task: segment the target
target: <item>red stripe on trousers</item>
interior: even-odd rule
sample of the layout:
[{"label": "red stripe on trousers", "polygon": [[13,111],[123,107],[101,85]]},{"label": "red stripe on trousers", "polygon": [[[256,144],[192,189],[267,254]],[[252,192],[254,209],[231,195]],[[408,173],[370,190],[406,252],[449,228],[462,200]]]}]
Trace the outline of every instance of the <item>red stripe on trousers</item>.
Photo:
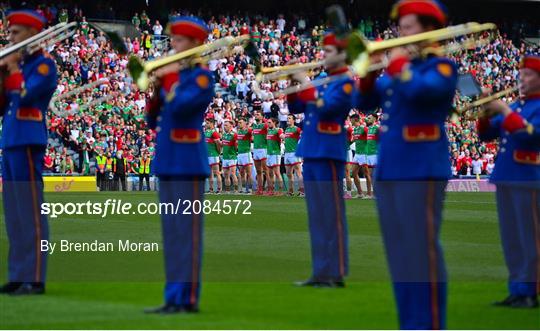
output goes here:
[{"label": "red stripe on trousers", "polygon": [[427,230],[428,240],[428,246],[429,268],[430,276],[431,298],[432,329],[436,330],[440,329],[439,320],[438,295],[438,286],[437,263],[437,256],[435,236],[434,211],[434,184],[436,183],[429,181],[428,185],[426,207]]},{"label": "red stripe on trousers", "polygon": [[329,161],[332,171],[333,188],[334,194],[334,198],[336,205],[336,223],[338,231],[338,241],[339,259],[339,263],[340,275],[343,277],[345,274],[344,251],[344,246],[342,234],[343,230],[343,221],[341,217],[341,207],[339,201],[339,191],[337,186],[338,184],[337,172],[335,166],[335,164],[331,161]]},{"label": "red stripe on trousers", "polygon": [[535,241],[536,247],[536,257],[537,261],[536,274],[536,294],[540,294],[540,213],[537,202],[538,194],[538,190],[532,189],[532,210],[534,230]]},{"label": "red stripe on trousers", "polygon": [[34,165],[30,147],[27,147],[27,153],[29,168],[30,184],[32,195],[32,206],[34,215],[35,235],[36,259],[35,282],[41,282],[41,252],[40,248],[41,234],[41,224],[40,220],[38,203],[37,194],[37,190],[35,186]]},{"label": "red stripe on trousers", "polygon": [[[192,225],[192,239],[193,243],[192,250],[192,279],[191,286],[190,303],[193,305],[197,303],[197,290],[198,286],[199,260],[199,215],[193,212]],[[199,184],[197,178],[198,177],[194,177],[193,184],[193,198],[192,205],[198,197],[199,193]]]}]

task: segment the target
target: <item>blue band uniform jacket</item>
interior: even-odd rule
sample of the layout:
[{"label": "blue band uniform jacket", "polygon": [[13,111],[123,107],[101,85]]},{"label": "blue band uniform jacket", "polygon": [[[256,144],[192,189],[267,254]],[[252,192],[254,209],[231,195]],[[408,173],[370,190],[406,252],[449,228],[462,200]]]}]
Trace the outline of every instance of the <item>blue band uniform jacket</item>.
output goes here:
[{"label": "blue band uniform jacket", "polygon": [[386,73],[375,81],[369,82],[363,86],[364,82],[361,83],[357,107],[362,110],[382,107],[383,113],[379,138],[378,165],[376,172],[376,178],[380,180],[414,180],[430,178],[448,179],[451,175],[448,137],[445,132],[445,122],[453,101],[457,80],[457,70],[455,64],[446,58],[433,56],[413,60],[401,72],[394,74]]},{"label": "blue band uniform jacket", "polygon": [[4,85],[5,91],[0,100],[3,117],[2,128],[2,142],[0,147],[7,148],[30,145],[46,146],[47,142],[46,114],[48,105],[57,85],[57,75],[56,66],[53,60],[45,56],[41,51],[25,57],[21,65],[21,72],[8,76],[5,80]]},{"label": "blue band uniform jacket", "polygon": [[354,83],[351,77],[345,77],[331,83],[306,90],[294,95],[290,96],[288,102],[291,113],[304,113],[305,115],[302,136],[297,149],[296,155],[306,159],[331,159],[341,161],[347,161],[346,148],[347,134],[344,124],[347,117],[352,106],[352,95]]},{"label": "blue band uniform jacket", "polygon": [[[196,175],[209,176],[209,167],[207,159],[207,149],[202,128],[202,124],[204,120],[204,112],[200,109],[206,109],[207,105],[211,102],[214,95],[214,84],[211,72],[201,67],[195,67],[182,70],[177,74],[168,74],[163,81],[163,86],[159,92],[159,102],[150,103],[147,118],[149,127],[156,130],[157,134],[156,158],[153,164],[155,173],[159,175]],[[155,110],[162,106],[161,112]]]},{"label": "blue band uniform jacket", "polygon": [[[504,118],[501,114],[489,120],[485,119],[480,121],[478,130],[482,140],[492,140],[500,137],[500,144],[495,163],[495,168],[489,180],[496,184],[506,184],[540,189],[540,95],[523,100],[514,103],[509,106],[514,112],[510,118]],[[515,128],[510,128],[511,132],[506,129],[510,126],[508,123],[513,120],[519,122]],[[519,124],[521,120],[522,125]]]}]

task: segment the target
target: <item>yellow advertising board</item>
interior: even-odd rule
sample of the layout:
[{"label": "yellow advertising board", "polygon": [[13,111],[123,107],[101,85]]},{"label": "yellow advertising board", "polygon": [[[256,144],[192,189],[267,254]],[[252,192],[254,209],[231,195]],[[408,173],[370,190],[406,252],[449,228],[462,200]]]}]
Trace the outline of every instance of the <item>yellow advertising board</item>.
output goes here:
[{"label": "yellow advertising board", "polygon": [[[96,185],[96,178],[93,176],[43,176],[44,184],[44,192],[94,192],[97,190]],[[2,190],[2,181],[0,177],[0,193]]]},{"label": "yellow advertising board", "polygon": [[49,177],[44,177],[44,192],[94,192],[97,190],[96,180],[96,176],[78,176],[74,177],[66,176],[51,176]]}]

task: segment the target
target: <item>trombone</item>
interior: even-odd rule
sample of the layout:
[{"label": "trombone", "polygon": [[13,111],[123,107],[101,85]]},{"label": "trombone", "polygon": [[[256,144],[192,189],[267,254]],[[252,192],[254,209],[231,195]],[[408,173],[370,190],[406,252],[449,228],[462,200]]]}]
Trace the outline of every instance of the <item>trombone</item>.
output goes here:
[{"label": "trombone", "polygon": [[[258,82],[265,80],[274,80],[285,79],[297,72],[309,70],[323,66],[329,62],[321,61],[303,64],[296,64],[277,67],[264,68],[260,71],[267,74],[262,75]],[[350,72],[341,75],[329,76],[324,78],[311,81],[305,84],[291,86],[277,92],[282,95],[286,95],[302,91],[308,88],[324,85],[343,78],[352,74],[355,74],[354,67],[350,67]],[[478,40],[470,39],[458,44],[450,44],[442,46],[438,49],[434,51],[441,55],[448,55],[462,51],[474,47],[480,47],[486,45],[489,41],[489,37],[484,40]],[[384,58],[381,62],[369,64],[366,73],[373,72],[385,69],[389,63],[388,59]]]},{"label": "trombone", "polygon": [[71,37],[75,33],[75,29],[77,25],[77,22],[71,22],[69,23],[59,23],[23,41],[7,47],[0,51],[0,59],[1,59],[15,52],[21,51],[27,54],[31,54],[42,48],[47,48],[59,42]]},{"label": "trombone", "polygon": [[[0,59],[1,59],[13,53],[21,51],[27,54],[31,54],[40,49],[46,49],[62,41],[72,37],[75,33],[79,22],[74,21],[69,23],[61,22],[23,41],[0,50]],[[126,47],[123,41],[116,32],[106,30],[101,28],[95,24],[89,23],[92,28],[104,32],[111,42],[111,46],[121,54],[125,54],[127,51]]]},{"label": "trombone", "polygon": [[101,78],[97,80],[86,84],[76,88],[68,92],[60,94],[57,96],[51,99],[51,102],[57,102],[68,98],[72,96],[80,93],[84,91],[89,90],[97,86],[104,84],[105,84],[110,80],[107,78]]},{"label": "trombone", "polygon": [[270,67],[265,67],[261,68],[259,73],[257,74],[256,79],[258,82],[265,81],[270,81],[277,80],[286,79],[290,76],[296,73],[301,72],[312,70],[321,67],[325,66],[332,63],[341,61],[346,60],[346,56],[341,54],[334,57],[323,60],[306,63],[293,64],[280,66]]},{"label": "trombone", "polygon": [[495,24],[491,23],[480,24],[475,22],[471,22],[465,24],[457,25],[404,37],[397,38],[375,42],[368,41],[361,32],[357,31],[353,32],[348,36],[347,51],[348,59],[352,65],[356,74],[363,78],[369,71],[370,61],[369,57],[371,54],[399,47],[423,43],[433,43],[439,41],[447,40],[462,36],[469,34],[474,34],[486,31],[494,30],[497,28]]},{"label": "trombone", "polygon": [[[346,52],[346,61],[351,64],[353,72],[360,77],[365,77],[367,73],[383,69],[389,64],[387,60],[380,63],[371,63],[369,56],[371,54],[399,47],[422,43],[432,43],[438,41],[447,40],[462,36],[469,34],[473,34],[496,29],[496,25],[491,23],[480,24],[472,22],[463,24],[426,32],[414,35],[375,42],[368,41],[359,31],[353,32],[349,34]],[[257,81],[283,79],[297,72],[311,70],[341,59],[336,57],[321,61],[304,64],[295,64],[276,67],[262,68],[260,74],[257,75]],[[439,53],[444,54],[451,54],[465,49],[471,47],[471,38],[459,45],[446,45],[439,49]],[[483,41],[477,41],[474,43],[477,47],[487,42],[488,39]],[[430,46],[423,48],[418,56],[425,52]]]},{"label": "trombone", "polygon": [[514,86],[514,87],[509,88],[499,92],[483,98],[479,99],[464,107],[459,110],[459,113],[463,113],[474,108],[481,106],[485,104],[503,97],[505,97],[518,91],[519,87],[518,86]]},{"label": "trombone", "polygon": [[154,60],[144,62],[139,58],[135,56],[130,56],[127,67],[129,72],[139,89],[143,91],[147,90],[150,84],[150,80],[149,76],[153,71],[169,64],[188,59],[199,61],[213,58],[213,53],[219,51],[224,48],[229,48],[249,41],[251,37],[248,35],[244,35],[237,37],[228,36],[217,40],[213,42],[196,47],[190,49],[176,54],[167,56]]},{"label": "trombone", "polygon": [[[470,110],[484,105],[495,100],[508,96],[519,91],[519,86],[514,86],[493,94],[477,100],[459,109],[454,110],[451,115],[451,121],[456,122],[459,116],[463,115]],[[475,113],[468,117],[469,120],[484,116],[485,111],[480,111]]]},{"label": "trombone", "polygon": [[[120,74],[119,73],[109,77],[104,77],[97,80],[78,87],[72,90],[58,95],[52,98],[49,104],[49,108],[53,111],[52,112],[60,116],[64,114],[65,112],[57,107],[58,103],[81,93],[91,90],[97,86],[107,84],[111,82],[111,80],[117,80],[121,79]],[[98,103],[103,101],[103,102],[111,99],[118,94],[114,92],[105,96],[94,100],[87,104],[82,106],[79,110],[85,110]]]}]

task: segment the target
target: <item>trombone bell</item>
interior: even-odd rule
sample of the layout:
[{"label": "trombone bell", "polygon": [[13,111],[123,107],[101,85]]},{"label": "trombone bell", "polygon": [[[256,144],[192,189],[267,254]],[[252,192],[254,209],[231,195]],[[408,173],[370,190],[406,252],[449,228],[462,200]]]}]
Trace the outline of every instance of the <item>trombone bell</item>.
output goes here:
[{"label": "trombone bell", "polygon": [[353,63],[355,59],[357,59],[360,55],[368,52],[368,46],[370,42],[366,39],[362,33],[358,31],[355,31],[348,36],[346,53],[347,53],[347,63]]},{"label": "trombone bell", "polygon": [[127,66],[127,68],[130,74],[139,88],[144,91],[148,89],[149,83],[149,78],[148,74],[145,70],[144,65],[141,59],[136,56],[132,55],[129,59]]}]

